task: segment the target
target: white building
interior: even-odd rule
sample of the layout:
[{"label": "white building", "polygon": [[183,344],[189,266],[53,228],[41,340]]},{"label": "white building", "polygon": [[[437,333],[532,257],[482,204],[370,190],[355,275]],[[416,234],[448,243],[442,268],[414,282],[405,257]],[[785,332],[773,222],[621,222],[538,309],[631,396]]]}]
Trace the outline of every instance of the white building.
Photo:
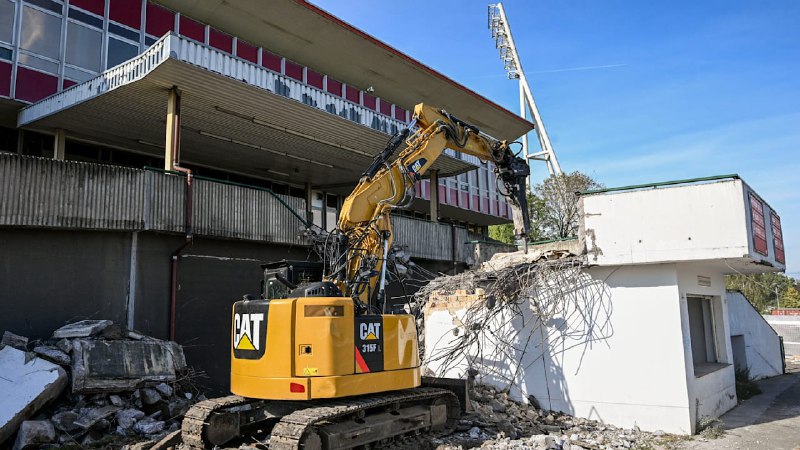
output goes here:
[{"label": "white building", "polygon": [[[755,310],[744,308],[737,297],[735,311],[729,310],[724,274],[785,270],[779,217],[746,183],[734,176],[590,192],[581,196],[582,220],[579,239],[569,244],[573,252],[585,254],[587,264],[562,295],[573,296],[574,310],[565,310],[541,323],[533,313],[529,299],[523,314],[509,321],[498,319],[492,334],[512,336],[517,341],[511,356],[506,349],[483,349],[479,355],[469,353],[456,364],[432,361],[427,367],[438,376],[463,377],[470,366],[478,371],[478,380],[504,387],[511,381],[511,395],[520,398],[535,397],[542,407],[621,426],[683,434],[694,433],[699,417],[720,415],[736,405],[734,362],[748,366],[761,378],[782,373],[779,339],[762,328],[766,325]],[[427,308],[425,319],[426,358],[431,359],[443,343],[452,341],[451,336],[464,332],[462,321],[467,305],[442,305]],[[738,349],[735,356],[731,336]]]}]

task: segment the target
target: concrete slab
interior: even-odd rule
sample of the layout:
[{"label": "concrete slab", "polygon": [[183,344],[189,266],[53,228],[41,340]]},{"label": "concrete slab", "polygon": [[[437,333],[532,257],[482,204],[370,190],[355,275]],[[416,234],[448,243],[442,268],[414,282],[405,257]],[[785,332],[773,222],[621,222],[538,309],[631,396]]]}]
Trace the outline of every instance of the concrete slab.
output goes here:
[{"label": "concrete slab", "polygon": [[109,320],[84,320],[78,322],[72,323],[64,326],[54,331],[53,338],[77,338],[93,336],[99,333],[112,324],[113,322]]},{"label": "concrete slab", "polygon": [[179,345],[171,341],[148,340],[139,341],[76,339],[73,341],[72,382],[73,393],[114,392],[132,390],[147,384],[176,380],[176,374],[186,367],[183,351]]},{"label": "concrete slab", "polygon": [[51,363],[40,358],[34,358],[26,363],[26,353],[11,347],[4,347],[0,352],[0,409],[0,444],[8,439],[19,427],[23,421],[29,418],[44,405],[49,401],[57,397],[67,385],[67,376],[65,371],[57,365]]}]

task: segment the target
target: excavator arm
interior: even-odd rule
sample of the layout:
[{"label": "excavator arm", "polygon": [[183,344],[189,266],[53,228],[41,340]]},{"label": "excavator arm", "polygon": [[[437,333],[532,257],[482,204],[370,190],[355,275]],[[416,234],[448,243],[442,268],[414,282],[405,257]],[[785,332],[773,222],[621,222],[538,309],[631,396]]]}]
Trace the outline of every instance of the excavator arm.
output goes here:
[{"label": "excavator arm", "polygon": [[[328,276],[343,292],[367,306],[379,305],[377,309],[381,310],[384,303],[385,271],[384,262],[392,242],[390,210],[408,205],[413,198],[414,186],[447,148],[494,163],[496,175],[502,186],[500,192],[509,198],[512,208],[517,238],[523,238],[530,232],[525,184],[530,168],[523,159],[514,155],[506,141],[498,141],[484,134],[477,128],[445,112],[424,104],[419,104],[415,107],[412,125],[395,135],[362,176],[357,186],[344,202],[338,224],[341,235],[338,254],[340,262]],[[404,143],[408,145],[390,162],[392,156]],[[415,123],[417,128],[412,132]]]}]

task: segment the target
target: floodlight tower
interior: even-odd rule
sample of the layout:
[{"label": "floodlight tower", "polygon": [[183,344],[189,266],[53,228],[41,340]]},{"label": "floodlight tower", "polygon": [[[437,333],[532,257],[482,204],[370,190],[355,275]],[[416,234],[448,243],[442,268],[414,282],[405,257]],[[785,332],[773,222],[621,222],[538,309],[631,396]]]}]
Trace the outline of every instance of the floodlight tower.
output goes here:
[{"label": "floodlight tower", "polygon": [[521,117],[526,118],[529,113],[534,124],[540,147],[540,151],[531,153],[529,149],[527,132],[523,137],[523,153],[527,161],[532,160],[538,160],[545,161],[551,175],[560,175],[562,172],[553,149],[523,70],[511,32],[510,27],[502,3],[488,5],[488,24],[492,37],[499,52],[509,79],[515,79],[519,80],[520,110]]}]

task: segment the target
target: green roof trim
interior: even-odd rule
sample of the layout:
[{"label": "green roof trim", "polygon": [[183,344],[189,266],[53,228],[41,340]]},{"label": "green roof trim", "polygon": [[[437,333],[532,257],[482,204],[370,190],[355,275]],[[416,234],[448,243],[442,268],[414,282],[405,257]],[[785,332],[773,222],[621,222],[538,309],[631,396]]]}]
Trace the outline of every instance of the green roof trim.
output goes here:
[{"label": "green roof trim", "polygon": [[729,179],[740,179],[739,174],[726,174],[706,177],[676,180],[645,184],[633,185],[618,187],[581,191],[577,192],[578,195],[586,195],[611,192],[622,191],[651,188],[656,188],[666,186],[704,182]]}]

